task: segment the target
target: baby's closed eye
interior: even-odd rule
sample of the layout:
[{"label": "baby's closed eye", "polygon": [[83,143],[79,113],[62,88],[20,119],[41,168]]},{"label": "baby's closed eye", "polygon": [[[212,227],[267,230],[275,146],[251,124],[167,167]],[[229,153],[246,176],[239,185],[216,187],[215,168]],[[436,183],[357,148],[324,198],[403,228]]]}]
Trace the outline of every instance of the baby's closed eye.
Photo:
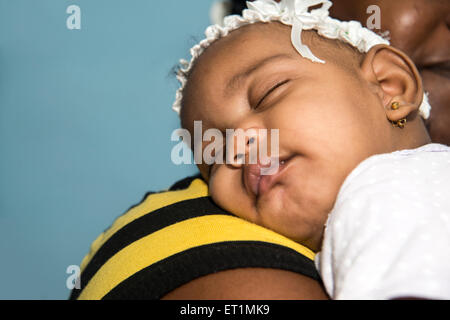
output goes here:
[{"label": "baby's closed eye", "polygon": [[270,95],[276,91],[277,89],[286,84],[290,81],[290,79],[286,79],[281,81],[280,81],[273,84],[267,89],[263,90],[262,93],[259,94],[260,97],[258,98],[257,103],[253,106],[252,107],[253,110],[258,110],[266,99],[270,97]]}]

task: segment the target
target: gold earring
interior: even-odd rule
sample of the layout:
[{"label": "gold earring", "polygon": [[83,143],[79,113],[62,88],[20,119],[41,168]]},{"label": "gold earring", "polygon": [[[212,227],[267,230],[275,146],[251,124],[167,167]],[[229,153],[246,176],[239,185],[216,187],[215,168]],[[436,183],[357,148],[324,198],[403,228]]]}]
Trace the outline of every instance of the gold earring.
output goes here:
[{"label": "gold earring", "polygon": [[[407,121],[406,118],[401,119],[396,121],[391,121],[391,122],[394,127],[398,127],[402,129],[404,128]],[[395,101],[391,104],[391,109],[394,110],[398,110],[400,106],[399,102]]]},{"label": "gold earring", "polygon": [[396,121],[391,121],[391,122],[394,127],[398,127],[402,129],[404,128],[407,121],[406,118],[401,119]]}]

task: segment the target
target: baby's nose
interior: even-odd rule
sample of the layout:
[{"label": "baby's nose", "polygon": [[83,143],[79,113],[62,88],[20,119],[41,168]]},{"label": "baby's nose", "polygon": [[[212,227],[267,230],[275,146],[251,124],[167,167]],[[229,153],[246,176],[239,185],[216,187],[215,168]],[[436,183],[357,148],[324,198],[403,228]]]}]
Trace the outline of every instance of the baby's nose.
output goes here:
[{"label": "baby's nose", "polygon": [[246,130],[238,129],[233,135],[231,140],[227,141],[227,163],[228,163],[235,167],[239,167],[245,164],[254,164],[258,163],[258,149],[264,135],[263,130],[254,128],[251,128]]}]

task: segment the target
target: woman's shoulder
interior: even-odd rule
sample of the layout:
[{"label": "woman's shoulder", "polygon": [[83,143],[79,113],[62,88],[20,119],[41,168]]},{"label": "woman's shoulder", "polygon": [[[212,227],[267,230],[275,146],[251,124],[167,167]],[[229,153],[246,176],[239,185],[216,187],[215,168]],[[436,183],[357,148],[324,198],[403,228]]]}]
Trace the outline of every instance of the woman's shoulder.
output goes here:
[{"label": "woman's shoulder", "polygon": [[[315,281],[320,279],[313,264],[314,252],[274,232],[241,219],[223,210],[214,204],[209,196],[206,183],[197,176],[181,180],[167,191],[147,194],[139,204],[132,207],[94,241],[90,251],[81,264],[81,289],[72,291],[71,299],[158,299],[181,287],[214,278],[215,283],[218,277],[231,280],[255,268],[264,268],[267,273],[274,274],[268,269],[283,270]],[[246,271],[230,271],[247,268]],[[253,272],[255,276],[261,272]]]}]

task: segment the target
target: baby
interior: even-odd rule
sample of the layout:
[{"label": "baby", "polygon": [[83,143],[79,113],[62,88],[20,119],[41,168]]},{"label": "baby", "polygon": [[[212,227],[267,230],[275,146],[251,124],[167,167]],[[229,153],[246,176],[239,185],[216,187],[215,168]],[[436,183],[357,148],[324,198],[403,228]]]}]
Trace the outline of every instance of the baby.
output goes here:
[{"label": "baby", "polygon": [[[242,16],[226,17],[225,26],[213,26],[207,29],[207,38],[191,50],[192,61],[184,61],[178,77],[182,85],[173,108],[180,113],[182,126],[192,132],[196,121],[202,121],[203,129],[215,128],[223,132],[229,129],[279,129],[278,156],[253,163],[248,162],[249,149],[267,137],[254,136],[248,139],[243,161],[204,163],[198,165],[201,173],[208,182],[211,196],[218,205],[240,217],[278,232],[318,252],[316,263],[328,294],[335,299],[388,299],[404,297],[450,299],[450,196],[450,147],[431,143],[422,118],[428,118],[429,108],[416,67],[406,55],[387,44],[385,40],[355,22],[342,22],[328,17],[329,0],[299,0],[283,1],[262,0],[249,3]],[[260,171],[274,161],[278,162],[276,173],[263,176]],[[202,148],[207,148],[208,143],[203,142]]]}]

